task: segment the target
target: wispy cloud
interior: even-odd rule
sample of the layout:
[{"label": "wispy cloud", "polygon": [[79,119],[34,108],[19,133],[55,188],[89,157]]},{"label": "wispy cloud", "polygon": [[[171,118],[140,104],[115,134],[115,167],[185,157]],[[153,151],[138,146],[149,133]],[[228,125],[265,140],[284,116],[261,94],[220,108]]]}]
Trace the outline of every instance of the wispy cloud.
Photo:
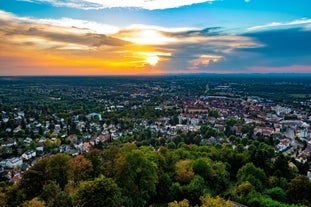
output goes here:
[{"label": "wispy cloud", "polygon": [[227,35],[216,32],[216,28],[205,29],[193,28],[167,28],[154,25],[130,25],[122,28],[100,23],[89,21],[66,18],[56,19],[37,19],[26,17],[20,17],[4,11],[0,11],[0,21],[2,25],[0,29],[0,34],[1,38],[0,43],[2,48],[6,48],[13,53],[9,46],[14,46],[14,50],[20,51],[19,56],[25,50],[31,51],[35,54],[39,51],[43,52],[58,60],[71,59],[71,64],[87,64],[87,59],[90,65],[97,65],[133,67],[145,67],[152,64],[155,68],[158,62],[164,72],[174,71],[181,64],[185,70],[196,68],[201,64],[206,65],[224,60],[226,55],[237,49],[260,47],[262,45],[248,37],[235,35]]},{"label": "wispy cloud", "polygon": [[[310,32],[299,29],[293,30],[271,30],[249,33],[242,35],[232,35],[223,33],[221,28],[169,28],[152,25],[131,25],[123,27],[116,27],[112,25],[89,21],[66,18],[56,19],[39,19],[27,17],[22,17],[0,10],[0,46],[1,50],[0,57],[0,74],[8,74],[9,70],[21,71],[21,69],[35,73],[34,70],[43,75],[45,71],[52,74],[73,74],[77,71],[81,74],[115,74],[189,72],[233,72],[238,71],[242,72],[252,71],[256,69],[277,67],[281,66],[285,67],[296,64],[309,66],[311,58],[310,43]],[[291,25],[310,21],[305,19],[300,21],[292,21]],[[310,67],[299,68],[300,71],[307,71]]]},{"label": "wispy cloud", "polygon": [[300,25],[311,24],[311,19],[302,18],[304,19],[300,19],[288,22],[273,22],[263,25],[255,26],[247,28],[247,31],[266,30],[266,29],[277,28],[287,26],[293,26]]},{"label": "wispy cloud", "polygon": [[48,3],[53,5],[57,7],[68,7],[81,9],[88,10],[94,9],[99,10],[97,9],[114,8],[137,8],[151,10],[174,8],[195,4],[208,2],[211,3],[216,0],[158,0],[78,0],[80,1],[74,0],[19,0],[22,1],[32,2],[39,3]]}]

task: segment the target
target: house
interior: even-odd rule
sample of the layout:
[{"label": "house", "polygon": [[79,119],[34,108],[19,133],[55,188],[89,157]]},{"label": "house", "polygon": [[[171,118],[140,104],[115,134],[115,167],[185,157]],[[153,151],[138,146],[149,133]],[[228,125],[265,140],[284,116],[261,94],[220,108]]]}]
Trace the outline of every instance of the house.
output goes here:
[{"label": "house", "polygon": [[18,183],[22,178],[20,173],[17,174],[16,174],[11,178],[10,182],[14,183]]},{"label": "house", "polygon": [[25,144],[30,144],[33,140],[31,138],[27,137],[24,141]]},{"label": "house", "polygon": [[254,135],[257,135],[258,133],[263,135],[265,136],[269,136],[273,134],[274,133],[274,129],[273,128],[265,127],[257,127],[255,128],[254,129]]},{"label": "house", "polygon": [[36,151],[32,150],[28,150],[30,151],[26,151],[26,152],[22,154],[22,158],[26,159],[27,160],[28,160],[36,156]]},{"label": "house", "polygon": [[14,168],[22,165],[23,163],[23,162],[22,158],[16,157],[9,159],[6,160],[6,167],[9,168]]},{"label": "house", "polygon": [[17,145],[16,141],[7,141],[9,142],[4,142],[0,145],[3,147],[11,147]]},{"label": "house", "polygon": [[72,143],[77,144],[78,142],[78,140],[77,135],[73,134],[74,135],[69,135],[68,138]]},{"label": "house", "polygon": [[44,150],[43,146],[38,146],[37,148],[36,146],[36,151],[41,152],[45,151]]},{"label": "house", "polygon": [[59,147],[59,152],[63,153],[61,152],[67,152],[69,149],[70,148],[69,145],[63,144]]},{"label": "house", "polygon": [[276,153],[285,151],[286,150],[291,146],[290,144],[290,140],[288,139],[284,139],[282,140],[281,140],[279,144],[276,146],[275,147],[275,151]]}]

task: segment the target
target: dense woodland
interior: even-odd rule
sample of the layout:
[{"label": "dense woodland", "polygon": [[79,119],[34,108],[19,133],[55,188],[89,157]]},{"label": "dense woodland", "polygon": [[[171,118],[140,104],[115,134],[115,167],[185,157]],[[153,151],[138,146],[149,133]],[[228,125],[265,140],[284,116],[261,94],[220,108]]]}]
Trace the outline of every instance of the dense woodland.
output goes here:
[{"label": "dense woodland", "polygon": [[250,206],[311,206],[311,181],[304,175],[308,166],[300,166],[296,168],[290,167],[288,158],[281,155],[273,159],[269,146],[256,141],[246,150],[233,149],[231,145],[208,145],[204,146],[190,145],[180,142],[173,150],[162,146],[155,152],[151,147],[143,146],[139,147],[135,144],[112,145],[106,150],[95,149],[85,154],[74,157],[61,153],[42,158],[24,174],[22,180],[18,184],[1,187],[1,206],[92,206],[168,206],[225,206],[233,206],[228,200],[238,202]]}]

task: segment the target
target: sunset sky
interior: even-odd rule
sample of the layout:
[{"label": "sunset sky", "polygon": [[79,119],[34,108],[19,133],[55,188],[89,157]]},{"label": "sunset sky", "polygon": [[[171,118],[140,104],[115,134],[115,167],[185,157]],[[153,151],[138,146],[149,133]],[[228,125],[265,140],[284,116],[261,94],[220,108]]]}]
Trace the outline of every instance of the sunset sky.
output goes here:
[{"label": "sunset sky", "polygon": [[0,75],[124,75],[147,74],[189,73],[311,73],[311,0],[156,0],[0,0]]}]

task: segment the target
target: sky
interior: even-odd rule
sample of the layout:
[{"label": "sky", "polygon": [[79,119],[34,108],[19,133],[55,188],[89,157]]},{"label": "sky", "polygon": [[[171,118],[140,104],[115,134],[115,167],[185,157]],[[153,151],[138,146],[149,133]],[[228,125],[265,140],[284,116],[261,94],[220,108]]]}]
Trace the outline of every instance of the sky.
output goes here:
[{"label": "sky", "polygon": [[200,73],[232,74],[249,73],[311,73],[311,4],[309,0],[159,0],[0,0],[0,75],[4,76],[35,75],[137,75],[160,74]]}]

